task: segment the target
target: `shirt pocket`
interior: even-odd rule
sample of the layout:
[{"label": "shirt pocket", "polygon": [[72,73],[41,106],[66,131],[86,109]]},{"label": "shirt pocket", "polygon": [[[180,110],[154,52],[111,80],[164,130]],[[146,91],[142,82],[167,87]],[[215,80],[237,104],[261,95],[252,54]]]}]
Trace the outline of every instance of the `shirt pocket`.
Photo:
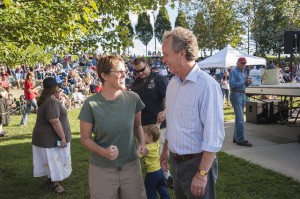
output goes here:
[{"label": "shirt pocket", "polygon": [[199,121],[198,107],[197,106],[189,105],[182,104],[179,113],[178,118],[179,126],[186,129],[195,129],[196,127],[196,122]]}]

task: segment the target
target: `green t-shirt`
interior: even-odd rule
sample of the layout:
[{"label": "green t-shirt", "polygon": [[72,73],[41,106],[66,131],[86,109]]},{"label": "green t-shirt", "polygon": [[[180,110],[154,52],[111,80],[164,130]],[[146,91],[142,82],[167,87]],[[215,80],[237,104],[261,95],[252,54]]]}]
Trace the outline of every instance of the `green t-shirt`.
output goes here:
[{"label": "green t-shirt", "polygon": [[133,131],[135,114],[143,109],[145,106],[137,94],[131,91],[123,91],[118,98],[112,101],[111,100],[107,100],[99,93],[86,99],[81,110],[78,118],[82,121],[94,124],[93,125],[92,131],[94,135],[94,140],[100,147],[106,148],[111,145],[116,145],[119,151],[119,155],[117,159],[112,161],[98,155],[92,152],[90,162],[91,164],[102,167],[110,167],[124,164],[132,161],[138,158],[135,147],[134,133]]}]

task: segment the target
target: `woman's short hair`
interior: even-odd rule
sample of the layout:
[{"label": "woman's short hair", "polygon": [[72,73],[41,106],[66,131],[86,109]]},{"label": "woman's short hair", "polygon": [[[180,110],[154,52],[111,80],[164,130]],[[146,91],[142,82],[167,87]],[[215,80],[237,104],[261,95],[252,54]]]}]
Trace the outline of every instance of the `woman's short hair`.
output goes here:
[{"label": "woman's short hair", "polygon": [[125,66],[125,61],[120,57],[112,55],[102,55],[98,58],[97,63],[97,73],[102,83],[105,81],[101,75],[102,73],[106,73],[107,74],[111,71],[112,67],[117,63],[115,62],[123,62]]},{"label": "woman's short hair", "polygon": [[186,60],[188,61],[192,61],[197,59],[198,57],[198,53],[199,51],[197,39],[193,32],[187,29],[180,27],[175,27],[172,31],[168,31],[164,33],[163,37],[163,41],[164,41],[169,38],[171,39],[171,46],[174,52],[177,53],[181,50],[183,49],[186,50]]}]

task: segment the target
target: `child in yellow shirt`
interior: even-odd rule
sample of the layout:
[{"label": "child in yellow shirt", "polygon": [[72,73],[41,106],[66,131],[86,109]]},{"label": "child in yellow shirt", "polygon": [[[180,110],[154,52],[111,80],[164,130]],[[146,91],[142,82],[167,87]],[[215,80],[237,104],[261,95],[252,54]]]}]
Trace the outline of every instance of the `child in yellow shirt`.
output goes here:
[{"label": "child in yellow shirt", "polygon": [[148,154],[144,156],[146,170],[145,183],[147,198],[152,199],[157,199],[157,191],[159,194],[161,199],[169,199],[170,197],[167,191],[166,185],[165,183],[164,174],[160,166],[159,147],[159,142],[160,132],[159,128],[155,125],[147,125],[143,127],[144,131],[144,135],[147,149],[148,149]]}]

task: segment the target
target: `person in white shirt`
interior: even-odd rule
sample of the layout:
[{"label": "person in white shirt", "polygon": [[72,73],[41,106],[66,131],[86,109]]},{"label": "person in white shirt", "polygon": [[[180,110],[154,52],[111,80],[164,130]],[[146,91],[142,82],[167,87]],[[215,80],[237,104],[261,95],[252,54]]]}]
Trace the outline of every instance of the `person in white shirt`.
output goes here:
[{"label": "person in white shirt", "polygon": [[161,121],[166,118],[167,124],[167,129],[165,133],[165,141],[163,150],[160,160],[163,169],[168,168],[168,159],[170,154],[173,170],[173,176],[176,198],[184,199],[193,198],[212,199],[216,198],[216,185],[218,164],[216,154],[221,149],[225,134],[224,129],[223,98],[220,85],[208,74],[200,69],[195,61],[197,59],[199,51],[196,36],[189,30],[181,27],[177,27],[172,31],[165,32],[162,50],[164,56],[163,60],[169,67],[172,73],[176,75],[169,83],[166,94],[166,111],[159,113],[158,120]]},{"label": "person in white shirt", "polygon": [[79,106],[81,107],[85,99],[85,96],[80,92],[78,92],[78,88],[74,88],[71,99],[72,99],[72,104],[75,109],[75,105],[77,104],[81,105]]},{"label": "person in white shirt", "polygon": [[229,75],[228,71],[225,71],[223,75],[223,77],[221,81],[221,85],[223,94],[223,96],[226,100],[227,105],[229,105],[229,88],[230,90],[229,83]]}]

